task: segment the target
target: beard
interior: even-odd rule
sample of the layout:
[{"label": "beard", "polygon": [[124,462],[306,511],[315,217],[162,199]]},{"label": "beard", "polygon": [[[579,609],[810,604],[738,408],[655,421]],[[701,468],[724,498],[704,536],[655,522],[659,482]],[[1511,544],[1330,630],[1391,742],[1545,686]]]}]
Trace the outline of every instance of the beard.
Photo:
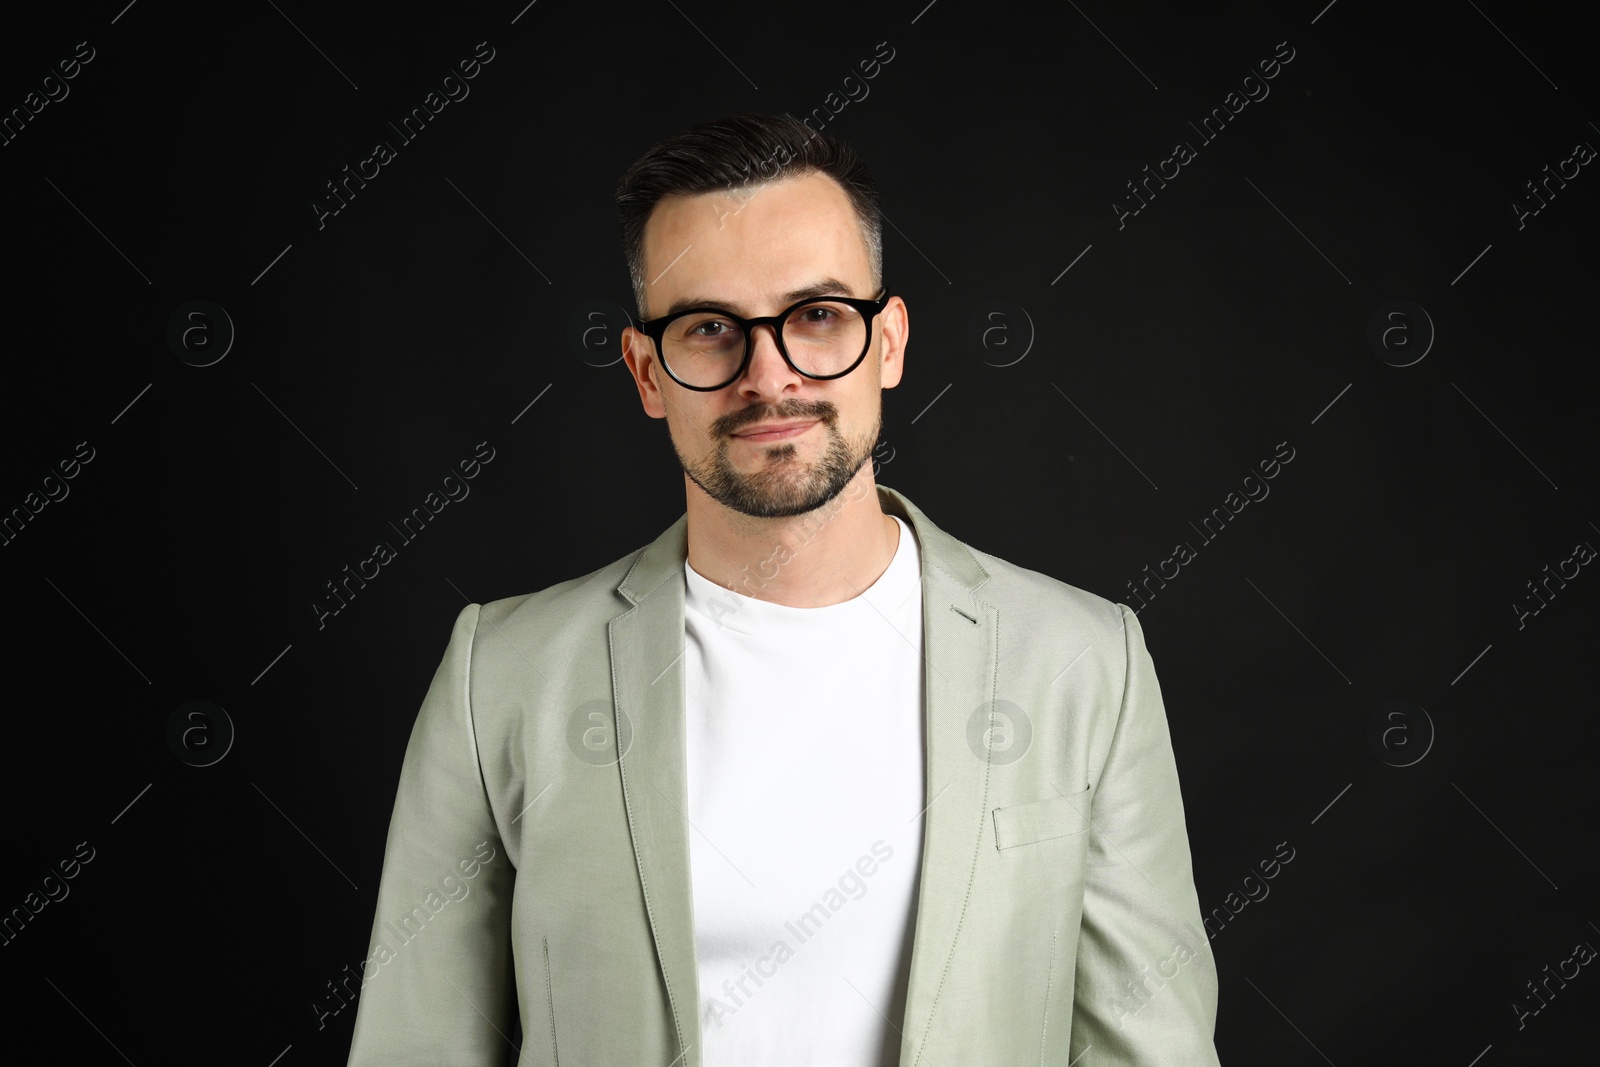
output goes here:
[{"label": "beard", "polygon": [[[848,442],[837,427],[837,409],[828,401],[785,403],[773,410],[758,406],[717,420],[709,430],[718,443],[698,464],[688,463],[673,439],[673,450],[684,473],[715,501],[739,513],[756,518],[784,518],[806,514],[824,506],[840,494],[874,452],[882,425],[881,401],[872,429],[857,442]],[[788,440],[762,447],[762,468],[751,474],[742,473],[730,462],[727,436],[744,427],[768,420],[817,418],[828,439],[822,455],[809,465],[799,457],[800,447]]]}]

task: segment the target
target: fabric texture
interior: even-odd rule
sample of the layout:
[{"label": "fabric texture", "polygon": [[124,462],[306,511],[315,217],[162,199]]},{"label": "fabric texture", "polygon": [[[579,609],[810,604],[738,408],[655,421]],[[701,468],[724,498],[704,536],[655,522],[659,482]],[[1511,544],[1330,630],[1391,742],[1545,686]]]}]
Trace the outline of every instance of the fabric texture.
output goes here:
[{"label": "fabric texture", "polygon": [[[463,608],[413,726],[397,786],[349,1061],[352,1067],[556,1067],[704,1067],[689,843],[685,676],[686,516],[647,546],[587,575],[531,594]],[[962,544],[893,489],[877,486],[879,506],[908,523],[921,550],[926,798],[909,982],[901,1017],[899,1067],[1213,1065],[1218,982],[1195,891],[1179,781],[1159,685],[1136,614],[1126,607]]]}]

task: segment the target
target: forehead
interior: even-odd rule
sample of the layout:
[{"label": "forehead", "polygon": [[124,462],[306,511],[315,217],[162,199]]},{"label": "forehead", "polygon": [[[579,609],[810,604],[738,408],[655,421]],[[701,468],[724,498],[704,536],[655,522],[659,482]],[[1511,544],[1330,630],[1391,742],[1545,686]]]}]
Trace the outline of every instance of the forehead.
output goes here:
[{"label": "forehead", "polygon": [[837,278],[849,284],[856,295],[873,296],[865,241],[847,194],[837,182],[819,172],[774,182],[695,195],[666,197],[657,205],[646,227],[644,257],[648,314],[654,316],[684,298],[708,299],[745,314],[766,314],[780,310],[780,295],[806,288],[821,278]]}]

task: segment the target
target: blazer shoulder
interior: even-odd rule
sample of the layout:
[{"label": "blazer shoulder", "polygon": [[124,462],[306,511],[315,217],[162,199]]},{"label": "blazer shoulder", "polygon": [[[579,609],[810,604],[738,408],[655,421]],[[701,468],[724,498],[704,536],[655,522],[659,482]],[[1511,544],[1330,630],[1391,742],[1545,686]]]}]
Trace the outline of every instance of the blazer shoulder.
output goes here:
[{"label": "blazer shoulder", "polygon": [[1031,623],[1058,629],[1064,627],[1106,635],[1116,634],[1120,639],[1125,625],[1123,605],[1047,574],[1003,559],[967,545],[968,549],[990,577],[976,592],[979,597],[990,601]]},{"label": "blazer shoulder", "polygon": [[519,629],[549,625],[565,627],[588,616],[598,616],[608,620],[627,607],[628,603],[617,591],[617,587],[646,548],[642,547],[584,575],[559,582],[533,592],[503,598],[483,603],[480,608],[482,624]]}]

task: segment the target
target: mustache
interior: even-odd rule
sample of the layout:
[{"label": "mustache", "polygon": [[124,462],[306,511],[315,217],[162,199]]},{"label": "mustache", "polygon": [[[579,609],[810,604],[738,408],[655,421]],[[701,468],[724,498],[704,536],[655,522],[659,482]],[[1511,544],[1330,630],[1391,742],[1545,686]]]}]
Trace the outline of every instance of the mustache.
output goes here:
[{"label": "mustache", "polygon": [[802,419],[819,419],[831,424],[837,419],[837,409],[832,403],[825,401],[797,402],[781,405],[776,409],[763,406],[755,406],[718,419],[714,428],[719,435],[728,436],[746,427],[767,421]]}]

